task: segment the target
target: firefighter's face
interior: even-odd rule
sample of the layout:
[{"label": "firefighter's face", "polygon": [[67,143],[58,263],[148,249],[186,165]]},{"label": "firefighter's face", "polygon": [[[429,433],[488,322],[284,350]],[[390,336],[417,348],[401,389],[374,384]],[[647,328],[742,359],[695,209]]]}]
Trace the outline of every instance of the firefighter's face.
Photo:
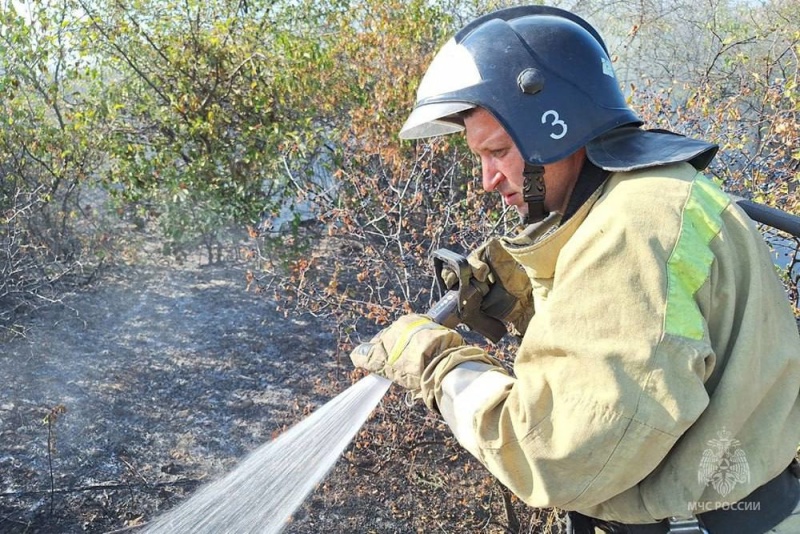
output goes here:
[{"label": "firefighter's face", "polygon": [[[523,198],[523,174],[525,163],[519,151],[511,138],[499,122],[487,111],[479,108],[465,117],[466,138],[469,148],[480,160],[482,172],[482,185],[487,192],[496,191],[501,195],[505,204],[514,207],[522,214],[526,214],[527,206]],[[545,165],[544,179],[546,192],[545,207],[548,211],[559,211],[563,213],[585,158],[585,150],[581,149],[575,153],[560,161]]]}]

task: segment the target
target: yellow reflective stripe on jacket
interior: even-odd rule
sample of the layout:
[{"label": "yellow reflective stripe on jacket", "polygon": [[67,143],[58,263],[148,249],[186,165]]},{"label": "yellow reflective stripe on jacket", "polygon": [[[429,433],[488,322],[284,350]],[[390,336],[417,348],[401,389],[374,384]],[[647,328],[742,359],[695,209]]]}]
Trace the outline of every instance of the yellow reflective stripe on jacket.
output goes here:
[{"label": "yellow reflective stripe on jacket", "polygon": [[410,323],[405,332],[402,333],[394,344],[388,359],[389,365],[393,364],[399,359],[403,352],[410,342],[413,335],[422,330],[427,329],[437,329],[445,328],[426,317],[421,317],[421,318]]},{"label": "yellow reflective stripe on jacket", "polygon": [[719,232],[722,224],[721,215],[730,202],[730,198],[700,174],[692,184],[689,197],[683,211],[683,217],[679,238],[667,264],[668,290],[665,323],[666,333],[697,340],[702,340],[705,330],[705,321],[693,297],[708,277],[714,257],[709,244]]}]

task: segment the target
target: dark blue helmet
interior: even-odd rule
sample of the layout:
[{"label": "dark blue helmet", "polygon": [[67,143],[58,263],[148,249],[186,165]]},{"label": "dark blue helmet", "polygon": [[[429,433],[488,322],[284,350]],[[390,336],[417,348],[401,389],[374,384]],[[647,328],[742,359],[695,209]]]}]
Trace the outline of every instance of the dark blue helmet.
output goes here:
[{"label": "dark blue helmet", "polygon": [[500,10],[478,18],[458,32],[435,56],[420,84],[414,109],[400,132],[400,138],[413,139],[454,133],[463,129],[462,112],[477,107],[485,108],[502,124],[517,146],[526,162],[532,165],[542,165],[561,160],[604,133],[623,125],[641,126],[641,121],[628,106],[619,86],[604,42],[595,29],[580,17],[560,9],[542,6],[525,6]]}]

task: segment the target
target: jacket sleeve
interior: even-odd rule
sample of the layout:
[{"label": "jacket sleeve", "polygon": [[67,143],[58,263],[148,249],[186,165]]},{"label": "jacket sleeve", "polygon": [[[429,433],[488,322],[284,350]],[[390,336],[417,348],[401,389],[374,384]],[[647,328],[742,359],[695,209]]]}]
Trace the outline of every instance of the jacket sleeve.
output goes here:
[{"label": "jacket sleeve", "polygon": [[[460,441],[499,479],[530,506],[556,506],[567,509],[587,509],[633,487],[652,471],[707,406],[708,398],[704,383],[712,373],[715,361],[706,330],[696,324],[681,325],[682,311],[675,305],[696,306],[694,295],[708,289],[712,257],[699,262],[694,256],[675,259],[687,247],[685,239],[695,239],[690,246],[707,246],[714,229],[683,228],[686,218],[682,208],[653,213],[646,210],[624,209],[610,202],[597,206],[560,251],[547,297],[539,301],[516,358],[513,378],[488,365],[463,368],[469,348],[454,350],[438,364],[426,386],[432,388],[438,405]],[[704,231],[700,240],[683,234]]]}]

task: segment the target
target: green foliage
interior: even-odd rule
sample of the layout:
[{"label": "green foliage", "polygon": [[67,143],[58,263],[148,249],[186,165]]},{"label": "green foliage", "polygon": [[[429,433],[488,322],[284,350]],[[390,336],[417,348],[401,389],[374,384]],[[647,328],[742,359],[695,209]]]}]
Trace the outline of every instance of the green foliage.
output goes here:
[{"label": "green foliage", "polygon": [[0,112],[0,273],[0,326],[11,328],[18,312],[51,301],[57,294],[55,287],[68,280],[74,280],[82,268],[91,270],[96,260],[83,254],[92,247],[86,234],[80,231],[83,207],[80,200],[100,162],[97,132],[92,128],[93,112],[82,90],[84,81],[94,75],[91,66],[70,51],[74,28],[66,10],[57,2],[38,2],[27,20],[10,7],[0,7],[0,96],[3,103]]},{"label": "green foliage", "polygon": [[214,241],[217,232],[234,223],[256,222],[261,212],[273,212],[289,194],[287,173],[303,171],[319,149],[321,127],[310,96],[320,87],[304,70],[311,66],[325,70],[319,42],[305,31],[311,24],[277,3],[265,10],[244,13],[241,2],[187,2],[179,6],[144,0],[124,5],[116,2],[77,0],[74,8],[86,12],[86,39],[95,45],[94,52],[107,84],[103,95],[107,136],[105,148],[111,163],[105,180],[123,204],[144,206],[149,213],[157,216],[173,248],[201,239]]},{"label": "green foliage", "polygon": [[[367,301],[342,296],[341,308],[386,320],[393,310],[425,307],[431,300],[428,254],[440,245],[466,250],[492,232],[508,232],[516,223],[479,190],[473,162],[459,136],[430,142],[402,143],[395,137],[411,106],[418,81],[434,52],[456,28],[488,8],[469,1],[279,1],[265,5],[235,0],[187,1],[178,5],[151,0],[54,0],[36,3],[28,22],[11,8],[3,9],[3,69],[0,92],[8,103],[2,115],[5,183],[26,184],[22,192],[36,195],[35,206],[60,206],[48,215],[48,227],[62,231],[78,209],[65,209],[65,192],[81,191],[76,185],[97,179],[115,197],[119,210],[157,219],[172,253],[204,243],[211,250],[220,233],[232,225],[254,225],[292,206],[312,203],[331,240],[358,247],[361,260],[326,266],[321,273],[337,273],[373,288]],[[602,27],[623,79],[631,80],[632,101],[649,125],[718,140],[724,149],[713,171],[731,190],[793,209],[797,162],[797,15],[790,2],[776,0],[757,10],[734,2],[715,3],[713,17],[699,16],[689,3],[619,6],[610,12],[602,1],[581,3],[579,11],[591,20],[610,13]],[[303,301],[310,309],[332,302],[328,289]],[[52,248],[69,242],[68,235],[49,236]],[[17,189],[5,188],[2,199],[7,208]],[[310,215],[297,212],[293,218],[297,224]]]}]

